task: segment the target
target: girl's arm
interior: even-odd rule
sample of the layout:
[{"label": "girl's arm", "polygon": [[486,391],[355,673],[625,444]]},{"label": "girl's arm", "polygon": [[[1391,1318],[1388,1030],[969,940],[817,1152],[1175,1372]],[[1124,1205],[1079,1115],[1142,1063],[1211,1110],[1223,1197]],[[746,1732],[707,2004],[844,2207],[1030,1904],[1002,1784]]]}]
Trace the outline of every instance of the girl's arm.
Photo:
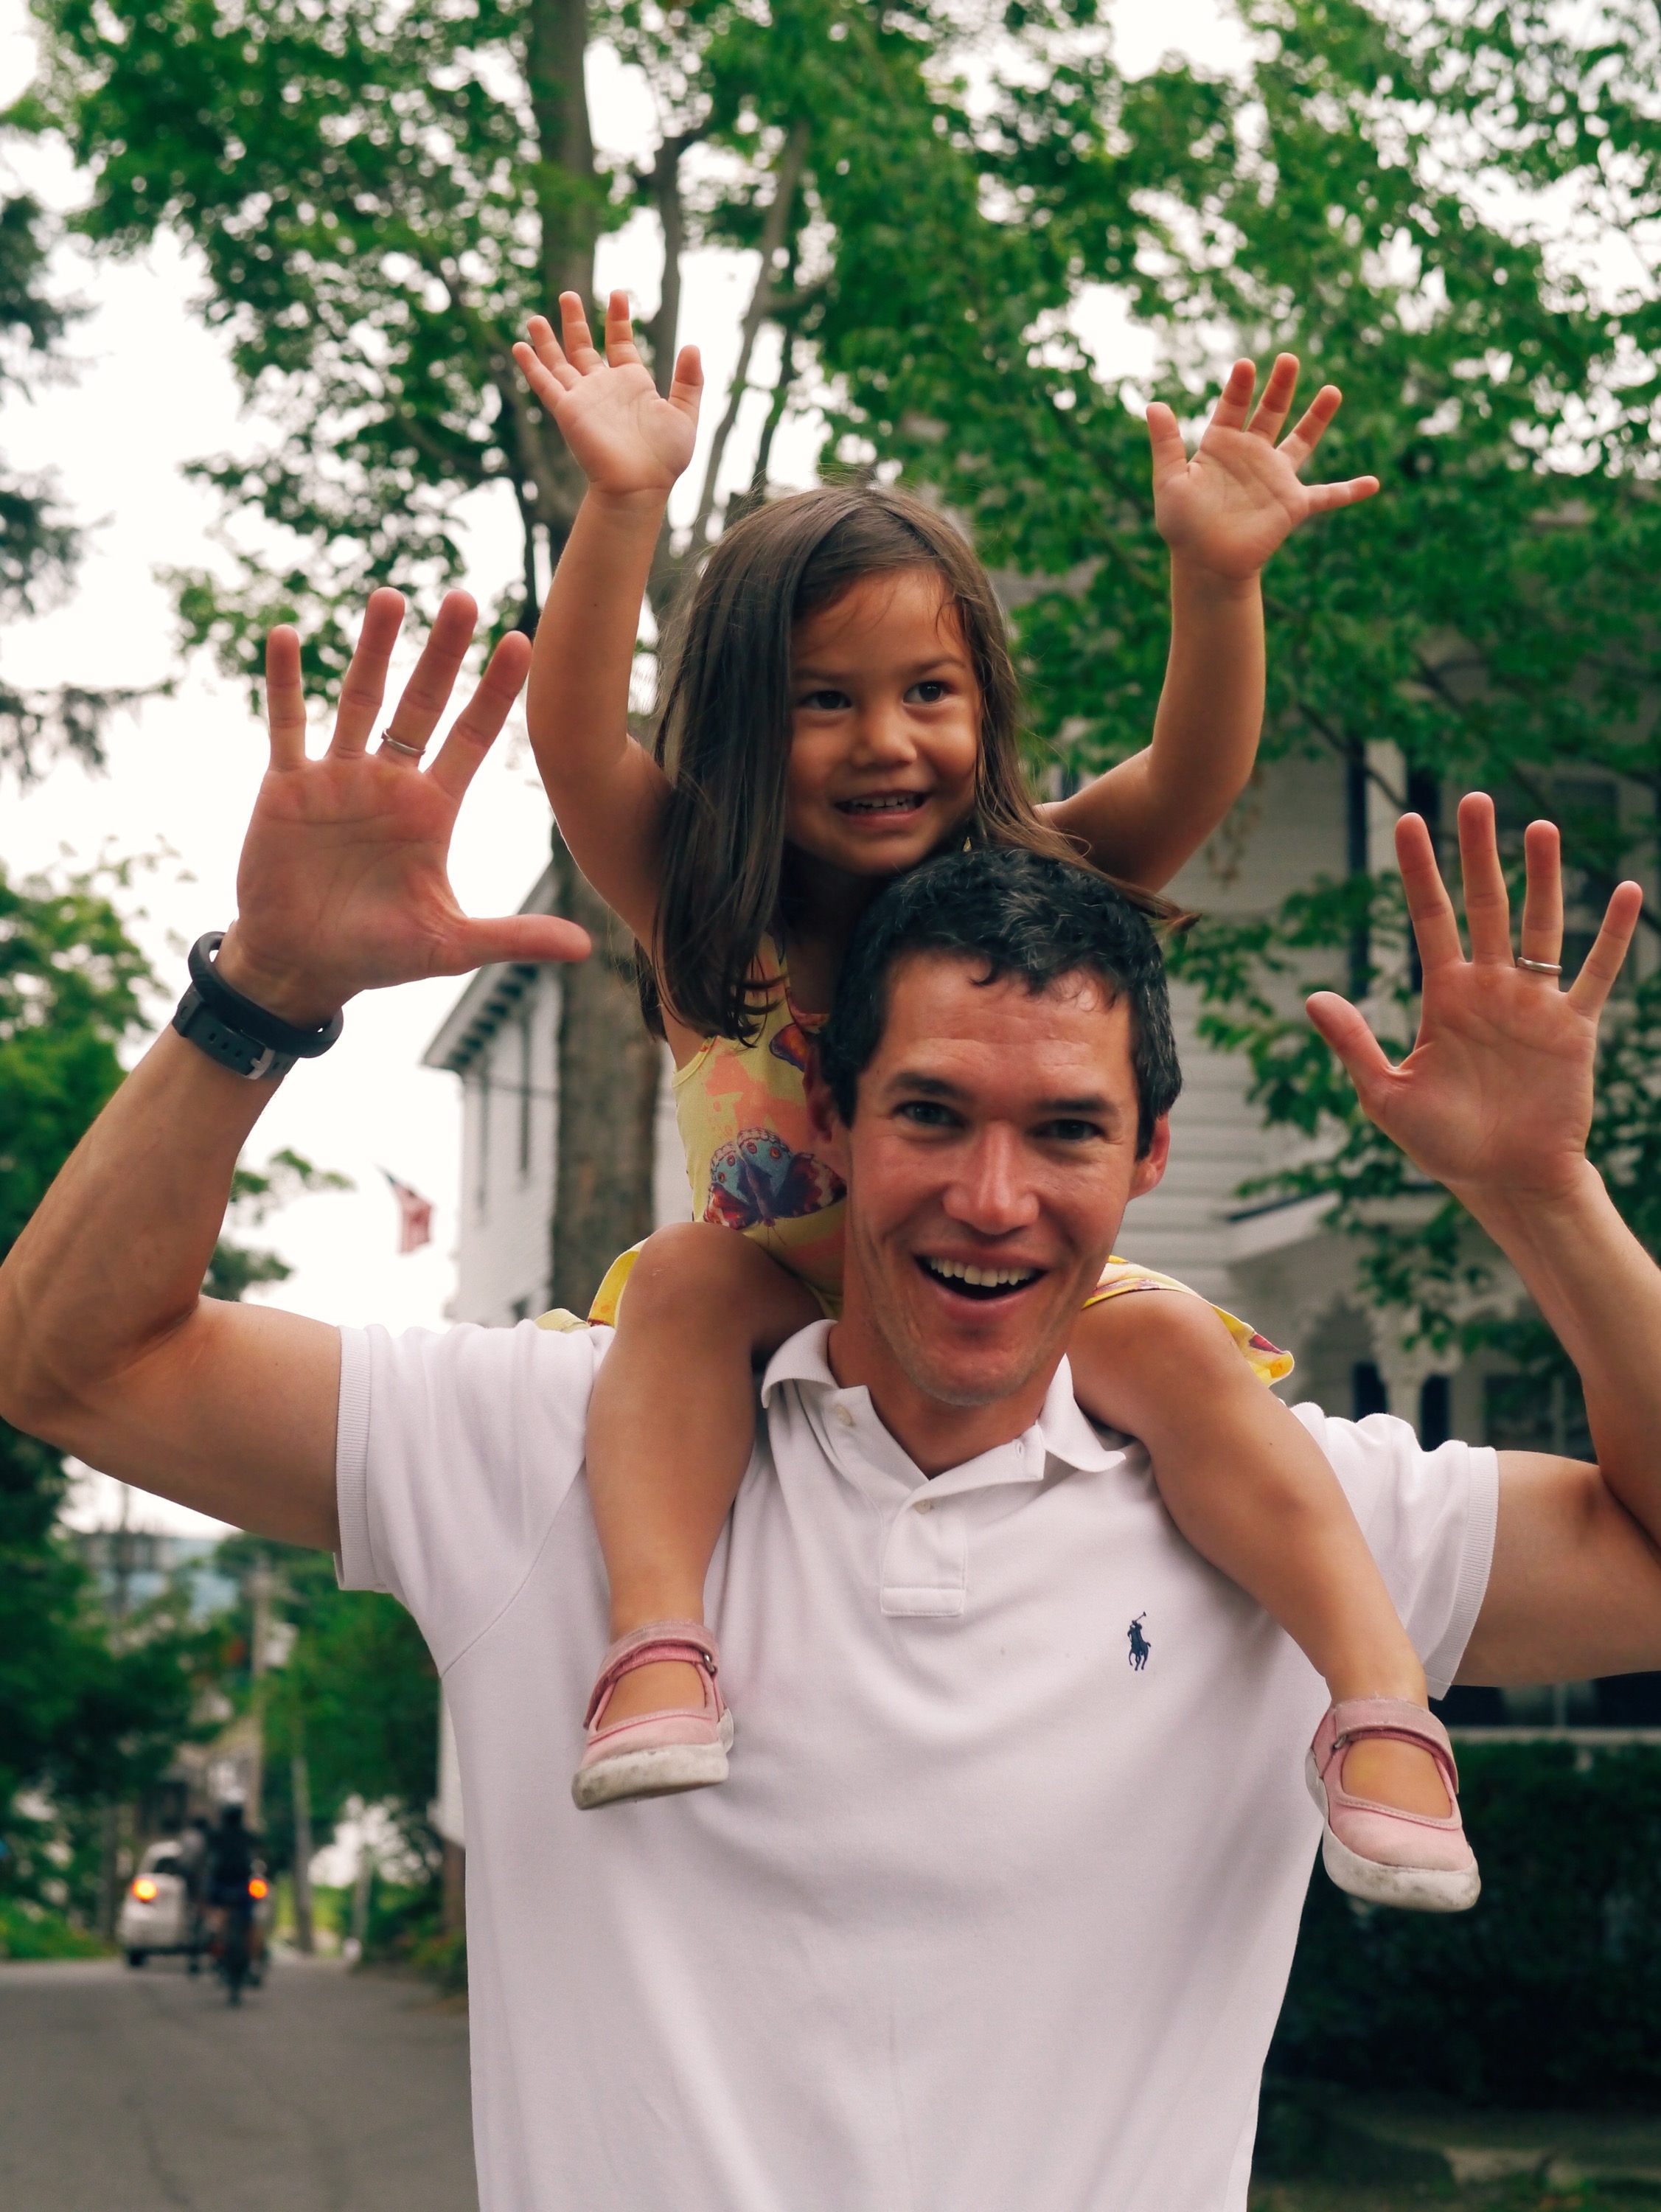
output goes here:
[{"label": "girl's arm", "polygon": [[628,695],[643,597],[670,491],[693,454],[702,379],[696,348],[682,349],[669,398],[660,396],[633,343],[626,294],[609,295],[603,358],[593,345],[579,297],[561,295],[563,347],[544,319],[531,319],[530,343],[515,346],[514,356],[540,403],[554,416],[589,485],[558,565],[536,635],[527,704],[528,730],[539,771],[563,835],[585,878],[639,938],[652,941],[658,894],[660,825],[667,784],[652,759],[627,733]]},{"label": "girl's arm", "polygon": [[1259,572],[1286,537],[1308,516],[1372,496],[1379,488],[1374,477],[1306,488],[1298,477],[1341,404],[1337,387],[1325,386],[1290,436],[1274,443],[1290,409],[1299,370],[1295,356],[1281,355],[1255,412],[1248,416],[1256,374],[1250,361],[1236,362],[1197,453],[1190,461],[1173,410],[1158,402],[1148,408],[1156,523],[1172,553],[1172,637],[1167,673],[1149,746],[1046,811],[1058,828],[1083,841],[1094,862],[1124,879],[1155,890],[1169,880],[1222,820],[1250,776],[1260,734],[1264,695],[1264,650]]}]

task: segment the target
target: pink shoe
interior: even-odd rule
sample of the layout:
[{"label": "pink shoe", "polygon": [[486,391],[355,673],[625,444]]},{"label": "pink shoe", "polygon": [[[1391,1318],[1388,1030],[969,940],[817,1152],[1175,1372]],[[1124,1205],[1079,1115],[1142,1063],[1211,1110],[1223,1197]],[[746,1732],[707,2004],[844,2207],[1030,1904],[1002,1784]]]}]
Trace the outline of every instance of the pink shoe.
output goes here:
[{"label": "pink shoe", "polygon": [[[615,1801],[682,1792],[724,1782],[735,1725],[716,1681],[719,1654],[714,1636],[700,1623],[690,1620],[653,1622],[620,1638],[609,1647],[585,1713],[586,1747],[572,1782],[573,1798],[579,1809],[590,1809]],[[697,1667],[705,1681],[702,1708],[677,1708],[642,1715],[607,1728],[601,1717],[619,1680],[628,1672],[660,1662],[683,1662]]]},{"label": "pink shoe", "polygon": [[[1330,1877],[1338,1887],[1360,1899],[1411,1910],[1445,1912],[1466,1911],[1476,1903],[1481,1886],[1476,1862],[1464,1835],[1458,1806],[1458,1774],[1448,1733],[1434,1715],[1408,1701],[1376,1698],[1341,1701],[1328,1707],[1305,1762],[1307,1785],[1325,1821],[1322,1857]],[[1447,1817],[1421,1816],[1349,1795],[1343,1783],[1343,1754],[1350,1744],[1369,1738],[1386,1738],[1422,1746],[1435,1759],[1453,1809]]]}]

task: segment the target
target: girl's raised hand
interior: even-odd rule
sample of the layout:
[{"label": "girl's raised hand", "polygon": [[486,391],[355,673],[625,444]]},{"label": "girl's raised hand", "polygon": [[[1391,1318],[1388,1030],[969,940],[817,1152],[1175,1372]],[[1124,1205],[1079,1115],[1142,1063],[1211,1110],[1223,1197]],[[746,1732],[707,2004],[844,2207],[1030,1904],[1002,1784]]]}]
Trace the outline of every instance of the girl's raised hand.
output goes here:
[{"label": "girl's raised hand", "polygon": [[681,349],[668,398],[660,395],[634,344],[627,293],[614,289],[608,301],[603,357],[593,343],[580,296],[569,291],[560,296],[563,343],[545,319],[533,316],[528,325],[530,342],[516,343],[512,353],[536,398],[557,422],[568,446],[594,491],[614,495],[667,493],[693,457],[702,383],[700,359],[695,346]]},{"label": "girl's raised hand", "polygon": [[1380,489],[1378,478],[1370,477],[1306,487],[1299,477],[1342,403],[1337,387],[1324,386],[1289,435],[1276,443],[1290,410],[1300,369],[1295,356],[1279,355],[1255,411],[1250,411],[1257,371],[1249,359],[1235,362],[1195,455],[1188,458],[1174,412],[1161,402],[1148,407],[1156,525],[1175,558],[1232,581],[1256,575],[1291,532],[1310,516],[1370,498]]}]

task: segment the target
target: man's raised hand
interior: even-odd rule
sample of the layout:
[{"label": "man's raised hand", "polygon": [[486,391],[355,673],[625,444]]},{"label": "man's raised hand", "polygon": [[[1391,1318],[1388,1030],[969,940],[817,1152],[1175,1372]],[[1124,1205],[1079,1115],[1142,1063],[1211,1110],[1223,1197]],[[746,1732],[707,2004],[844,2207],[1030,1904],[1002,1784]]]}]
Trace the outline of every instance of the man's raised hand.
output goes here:
[{"label": "man's raised hand", "polygon": [[698,349],[689,345],[680,349],[668,398],[660,395],[634,344],[627,294],[615,289],[609,297],[603,355],[593,343],[581,299],[575,292],[560,295],[563,345],[545,318],[533,317],[529,323],[530,343],[515,344],[513,356],[538,399],[555,419],[593,490],[617,498],[642,495],[664,499],[692,459],[703,378]]},{"label": "man's raised hand", "polygon": [[402,595],[385,588],[371,595],[357,647],[343,682],[331,741],[321,758],[308,758],[298,636],[288,628],[274,630],[267,644],[267,692],[270,755],[238,866],[238,914],[215,963],[230,984],[267,1009],[303,1026],[321,1024],[359,991],[436,975],[461,974],[493,961],[571,961],[586,957],[589,938],[573,922],[531,915],[473,921],[460,911],[447,877],[448,847],[460,802],[524,683],[530,643],[517,632],[503,641],[428,768],[419,759],[445,711],[474,635],[477,607],[464,592],[449,592],[379,746],[369,749],[404,610]]},{"label": "man's raised hand", "polygon": [[1290,410],[1300,369],[1295,356],[1278,356],[1255,411],[1251,407],[1257,371],[1249,359],[1235,362],[1194,457],[1188,457],[1175,414],[1162,402],[1149,404],[1146,417],[1151,447],[1156,525],[1175,558],[1229,581],[1240,582],[1257,574],[1291,532],[1310,516],[1369,498],[1380,489],[1372,476],[1306,487],[1299,476],[1339,409],[1342,396],[1335,386],[1324,386],[1289,435],[1276,443]]},{"label": "man's raised hand", "polygon": [[[1598,1018],[1630,945],[1642,906],[1642,889],[1629,880],[1615,889],[1594,945],[1567,991],[1555,974],[1520,966],[1512,950],[1509,902],[1497,845],[1492,799],[1473,793],[1460,803],[1458,828],[1470,957],[1463,953],[1458,927],[1424,821],[1409,813],[1397,826],[1397,853],[1424,975],[1421,1020],[1415,1048],[1399,1066],[1391,1066],[1358,1010],[1334,993],[1317,993],[1306,1002],[1312,1020],[1350,1073],[1364,1110],[1423,1172],[1451,1188],[1477,1212],[1497,1203],[1512,1208],[1567,1195],[1585,1173]],[[1520,939],[1522,959],[1549,967],[1561,960],[1563,920],[1561,858],[1556,828],[1543,821],[1531,824],[1525,837],[1527,885]]]}]

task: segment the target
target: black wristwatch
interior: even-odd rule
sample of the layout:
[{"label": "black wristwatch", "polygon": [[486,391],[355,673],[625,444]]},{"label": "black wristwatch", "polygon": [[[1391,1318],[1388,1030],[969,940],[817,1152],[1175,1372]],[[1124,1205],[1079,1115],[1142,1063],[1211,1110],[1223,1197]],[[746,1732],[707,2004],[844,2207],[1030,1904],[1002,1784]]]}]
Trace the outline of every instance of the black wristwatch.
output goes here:
[{"label": "black wristwatch", "polygon": [[275,1079],[286,1073],[299,1058],[315,1058],[329,1049],[343,1034],[343,1018],[338,1011],[321,1027],[307,1030],[289,1024],[242,995],[217,975],[211,958],[223,940],[223,931],[204,934],[191,948],[187,961],[191,981],[173,1018],[173,1028],[211,1059],[249,1081]]}]

